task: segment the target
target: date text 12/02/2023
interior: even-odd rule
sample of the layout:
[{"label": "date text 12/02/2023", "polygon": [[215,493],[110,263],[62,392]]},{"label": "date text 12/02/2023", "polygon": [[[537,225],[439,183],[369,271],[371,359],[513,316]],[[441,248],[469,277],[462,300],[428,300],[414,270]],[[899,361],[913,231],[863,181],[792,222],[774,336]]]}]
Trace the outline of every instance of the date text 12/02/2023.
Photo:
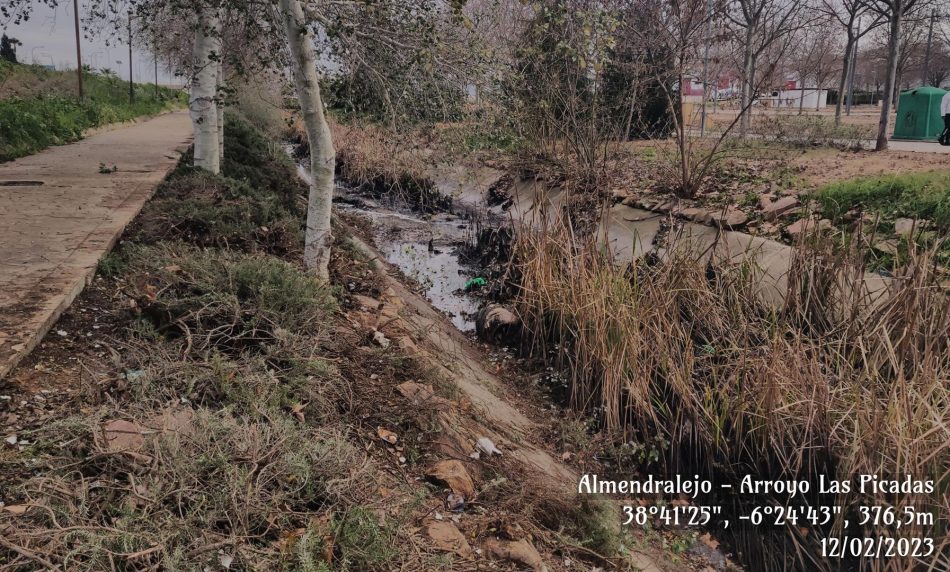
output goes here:
[{"label": "date text 12/02/2023", "polygon": [[[912,506],[840,505],[796,504],[806,495],[891,494],[900,496],[933,493],[933,480],[917,480],[908,474],[900,479],[886,479],[873,475],[859,475],[853,480],[838,480],[821,477],[816,483],[800,480],[758,480],[747,474],[737,484],[723,483],[716,486],[710,480],[677,476],[670,479],[616,480],[602,479],[595,475],[583,475],[578,484],[578,494],[634,495],[674,497],[670,503],[663,501],[653,504],[641,500],[638,505],[623,505],[624,525],[649,526],[654,523],[666,526],[729,528],[734,519],[751,526],[796,527],[826,527],[836,524],[840,526],[838,536],[824,536],[820,541],[822,555],[831,558],[888,558],[896,556],[927,557],[935,552],[933,538],[902,536],[900,530],[915,535],[934,528],[937,521],[933,512]],[[695,502],[702,497],[723,497],[731,495],[747,496],[751,499],[767,496],[771,499],[768,504],[746,506],[744,510],[726,515],[721,505]],[[893,533],[866,538],[865,531],[885,529]]]}]

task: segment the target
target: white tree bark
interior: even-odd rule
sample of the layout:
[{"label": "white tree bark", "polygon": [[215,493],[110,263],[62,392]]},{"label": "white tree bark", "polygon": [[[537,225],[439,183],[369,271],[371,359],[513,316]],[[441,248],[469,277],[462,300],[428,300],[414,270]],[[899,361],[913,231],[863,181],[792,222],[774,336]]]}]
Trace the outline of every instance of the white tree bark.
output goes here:
[{"label": "white tree bark", "polygon": [[216,12],[205,8],[199,8],[198,20],[196,28],[193,55],[193,74],[189,100],[189,108],[194,130],[194,165],[216,174],[220,172],[220,154],[218,126],[218,112],[215,98],[218,72],[217,56],[220,49],[220,21]]},{"label": "white tree bark", "polygon": [[328,279],[328,266],[332,239],[331,228],[331,207],[334,184],[335,154],[330,129],[324,112],[316,66],[315,51],[311,34],[307,26],[300,0],[278,0],[282,15],[293,61],[294,78],[310,149],[311,161],[311,176],[306,227],[304,259],[305,267],[323,280]]},{"label": "white tree bark", "polygon": [[[217,117],[218,146],[219,150],[219,165],[224,163],[224,129],[225,125],[224,110],[224,106],[221,102],[219,97],[216,103]],[[224,68],[223,61],[218,61],[217,68],[216,93],[221,96],[221,91],[224,86]],[[220,48],[221,43],[220,38],[218,42],[219,48],[219,55],[221,52]]]}]

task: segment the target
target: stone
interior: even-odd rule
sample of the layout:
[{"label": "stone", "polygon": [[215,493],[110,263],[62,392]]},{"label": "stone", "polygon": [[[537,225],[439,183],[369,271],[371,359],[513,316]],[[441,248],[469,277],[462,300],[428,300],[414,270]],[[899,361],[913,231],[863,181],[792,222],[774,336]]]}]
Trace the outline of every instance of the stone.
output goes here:
[{"label": "stone", "polygon": [[681,217],[691,220],[695,220],[706,212],[704,210],[697,207],[687,207],[689,208],[684,208],[677,213]]},{"label": "stone", "polygon": [[142,426],[126,420],[116,419],[108,422],[103,425],[103,430],[106,440],[108,448],[111,452],[128,451],[137,451],[142,449],[145,444],[145,439],[144,435],[148,430]]},{"label": "stone", "polygon": [[514,562],[527,566],[535,572],[547,572],[548,568],[543,562],[539,553],[527,539],[523,539],[515,541],[506,541],[495,538],[490,538],[485,541],[483,548],[491,555],[497,558]]},{"label": "stone", "polygon": [[352,297],[353,301],[357,303],[360,307],[366,310],[374,311],[379,309],[382,303],[378,300],[367,296],[359,295],[353,295]]},{"label": "stone", "polygon": [[488,304],[479,311],[476,317],[476,332],[480,338],[491,340],[502,344],[516,339],[520,329],[520,320],[513,311],[499,304]]},{"label": "stone", "polygon": [[798,207],[800,204],[799,198],[792,196],[788,196],[779,199],[763,208],[763,211],[767,219],[774,220]]},{"label": "stone", "polygon": [[894,223],[895,234],[898,236],[910,236],[914,231],[916,229],[920,227],[919,221],[908,218],[897,218]]},{"label": "stone", "polygon": [[748,220],[748,215],[742,211],[737,209],[727,209],[725,212],[721,211],[717,212],[714,217],[714,222],[719,226],[729,228],[737,228],[746,224]]},{"label": "stone", "polygon": [[899,246],[897,240],[887,239],[878,241],[873,244],[873,248],[878,251],[888,255],[896,256],[899,252]]},{"label": "stone", "polygon": [[796,221],[789,225],[785,230],[791,238],[796,238],[803,234],[808,228],[815,228],[812,219],[804,218]]},{"label": "stone", "polygon": [[460,461],[453,459],[440,461],[426,471],[426,476],[434,481],[447,487],[455,493],[461,495],[466,499],[472,499],[475,494],[475,488],[474,483],[464,466]]},{"label": "stone", "polygon": [[387,349],[390,345],[390,341],[381,331],[377,330],[373,334],[373,341],[383,349]]},{"label": "stone", "polygon": [[433,541],[437,549],[448,552],[452,552],[460,556],[464,557],[468,556],[472,553],[472,549],[464,536],[452,522],[431,520],[425,524],[427,534]]},{"label": "stone", "polygon": [[395,338],[396,346],[405,354],[411,356],[416,356],[419,352],[418,347],[409,335],[402,335]]},{"label": "stone", "polygon": [[431,385],[424,385],[413,382],[405,382],[397,386],[397,391],[404,397],[410,400],[411,404],[416,407],[426,407],[441,410],[445,410],[451,408],[451,402],[444,398],[435,395],[434,391]]}]

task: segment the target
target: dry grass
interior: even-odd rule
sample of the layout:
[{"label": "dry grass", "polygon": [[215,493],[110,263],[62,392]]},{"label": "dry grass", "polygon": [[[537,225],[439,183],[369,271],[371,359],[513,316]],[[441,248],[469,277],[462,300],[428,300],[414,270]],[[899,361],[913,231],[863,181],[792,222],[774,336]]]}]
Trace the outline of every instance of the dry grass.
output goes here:
[{"label": "dry grass", "polygon": [[[397,133],[378,125],[364,122],[342,123],[331,121],[332,135],[336,152],[336,173],[338,181],[354,187],[369,195],[397,201],[426,212],[435,212],[450,209],[452,199],[440,193],[426,171],[428,151],[424,134],[420,131]],[[306,135],[299,121],[291,128],[291,137],[298,145],[295,153],[299,156],[306,156],[309,152]]]},{"label": "dry grass", "polygon": [[[818,475],[849,480],[862,473],[900,479],[906,474],[937,482],[934,495],[849,493],[837,499],[808,497],[808,503],[842,504],[852,510],[863,504],[933,511],[938,523],[932,527],[903,527],[899,536],[935,536],[939,552],[948,548],[945,523],[950,514],[946,485],[950,469],[950,303],[932,263],[933,252],[915,253],[914,263],[890,284],[887,297],[873,304],[863,281],[863,260],[825,248],[797,251],[784,311],[769,311],[757,302],[755,271],[744,263],[705,266],[674,249],[665,261],[618,269],[596,244],[579,244],[563,229],[546,233],[522,232],[515,250],[520,289],[515,301],[529,333],[530,350],[555,362],[570,377],[571,401],[577,408],[596,413],[611,434],[642,449],[658,449],[661,468],[669,473],[700,474],[720,482],[736,482],[746,473],[765,478],[817,479]],[[807,537],[790,525],[784,537],[762,540],[763,531],[737,532],[732,541],[748,561],[761,563],[763,569],[828,570],[828,562],[816,556],[817,539],[832,532],[829,528]],[[908,559],[860,563],[865,570],[904,570],[913,563]],[[889,535],[894,532],[868,527],[866,534]]]}]

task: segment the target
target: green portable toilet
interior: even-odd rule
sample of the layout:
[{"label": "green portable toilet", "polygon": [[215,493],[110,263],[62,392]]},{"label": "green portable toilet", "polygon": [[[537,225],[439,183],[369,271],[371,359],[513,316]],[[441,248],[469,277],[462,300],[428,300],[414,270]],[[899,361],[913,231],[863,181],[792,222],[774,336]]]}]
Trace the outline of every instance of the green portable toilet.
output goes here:
[{"label": "green portable toilet", "polygon": [[893,139],[930,140],[936,141],[944,127],[943,119],[940,115],[940,103],[947,91],[939,88],[926,86],[902,92],[899,99],[896,122]]}]

